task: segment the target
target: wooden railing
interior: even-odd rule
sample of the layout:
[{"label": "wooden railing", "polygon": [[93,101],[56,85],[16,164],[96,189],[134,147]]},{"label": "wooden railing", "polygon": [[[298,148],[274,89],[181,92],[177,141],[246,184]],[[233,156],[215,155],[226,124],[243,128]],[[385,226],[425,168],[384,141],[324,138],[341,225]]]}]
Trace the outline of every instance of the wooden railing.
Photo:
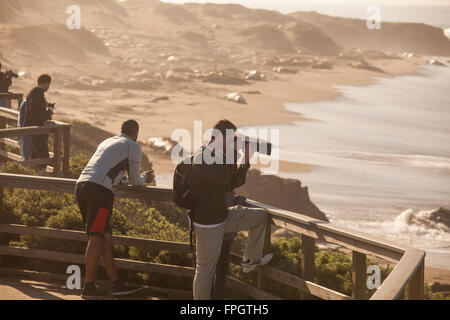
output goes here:
[{"label": "wooden railing", "polygon": [[0,93],[0,99],[7,99],[9,102],[9,108],[12,108],[11,101],[12,100],[17,100],[17,104],[18,108],[19,109],[21,102],[22,104],[23,98],[23,94],[21,93],[17,93],[9,92],[7,93]]},{"label": "wooden railing", "polygon": [[[248,199],[246,206],[267,208],[273,225],[297,233],[302,239],[301,274],[296,276],[269,266],[257,268],[258,280],[257,288],[245,283],[231,276],[227,277],[227,286],[256,299],[277,299],[278,297],[261,289],[261,276],[297,289],[305,294],[325,299],[343,300],[363,298],[363,294],[366,283],[366,255],[375,256],[397,264],[370,299],[394,300],[402,297],[408,284],[408,299],[424,299],[424,265],[425,251],[374,239],[329,223],[300,214],[280,209]],[[315,240],[321,240],[353,250],[352,269],[352,278],[353,288],[351,297],[314,283]],[[3,187],[32,189],[73,193],[75,180],[67,179],[6,174],[0,174],[0,196]],[[87,241],[84,232],[17,225],[0,224],[0,233],[24,234],[68,240]],[[120,259],[116,259],[118,268],[130,270],[176,275],[191,278],[194,274],[194,269],[190,267],[170,265]],[[0,254],[34,258],[80,264],[84,262],[83,256],[79,255],[36,249],[17,248],[8,246],[0,246]],[[172,191],[168,188],[122,186],[116,196],[144,200],[167,201],[172,200]],[[115,243],[125,245],[188,253],[189,244],[156,240],[114,236]],[[233,253],[230,262],[238,264],[243,257]]]},{"label": "wooden railing", "polygon": [[[54,176],[61,177],[68,177],[69,173],[70,145],[70,130],[71,126],[69,124],[57,121],[53,121],[53,125],[43,126],[36,126],[17,128],[18,115],[18,111],[0,107],[0,163],[4,159],[20,162],[24,165],[33,167],[40,165],[48,165],[52,171]],[[21,156],[12,152],[7,152],[6,145],[19,149],[20,145],[16,140],[10,139],[26,135],[30,136],[40,134],[54,134],[54,152],[50,152],[50,157],[43,159],[35,159],[23,161]]]}]

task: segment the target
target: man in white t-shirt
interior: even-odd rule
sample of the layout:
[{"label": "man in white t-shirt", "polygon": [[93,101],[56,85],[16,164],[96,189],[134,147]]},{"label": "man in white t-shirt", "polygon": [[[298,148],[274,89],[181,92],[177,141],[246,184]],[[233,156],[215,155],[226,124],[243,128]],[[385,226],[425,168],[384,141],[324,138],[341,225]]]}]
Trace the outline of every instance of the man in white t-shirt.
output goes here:
[{"label": "man in white t-shirt", "polygon": [[110,296],[95,285],[95,278],[100,258],[104,267],[113,284],[112,295],[121,296],[131,294],[139,290],[130,286],[120,279],[114,264],[112,246],[112,229],[110,223],[113,208],[114,192],[121,182],[125,172],[128,172],[129,183],[133,185],[141,185],[152,182],[154,178],[153,170],[140,174],[140,169],[142,154],[141,148],[137,141],[139,129],[138,123],[131,119],[122,124],[122,134],[105,140],[98,147],[96,151],[82,172],[76,184],[75,193],[76,201],[80,209],[89,239],[85,256],[86,272],[85,283],[82,293],[83,299],[100,299]]}]

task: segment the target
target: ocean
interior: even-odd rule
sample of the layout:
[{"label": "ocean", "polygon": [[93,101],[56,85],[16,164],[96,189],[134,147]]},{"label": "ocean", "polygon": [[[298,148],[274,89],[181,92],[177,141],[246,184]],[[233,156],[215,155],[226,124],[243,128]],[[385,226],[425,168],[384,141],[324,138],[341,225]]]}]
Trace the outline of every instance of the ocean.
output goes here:
[{"label": "ocean", "polygon": [[291,124],[254,127],[280,130],[280,159],[317,165],[310,173],[278,173],[282,177],[299,179],[309,190],[311,200],[329,217],[332,223],[372,235],[427,250],[427,265],[450,269],[450,228],[413,224],[409,222],[411,216],[422,216],[432,209],[439,207],[450,208],[450,68],[430,66],[422,66],[420,75],[389,78],[377,78],[372,86],[336,86],[343,94],[334,100],[311,103],[286,103],[286,109],[319,121],[302,121]]},{"label": "ocean", "polygon": [[[334,100],[303,104],[285,103],[288,110],[320,121],[308,122],[297,122],[290,125],[275,125],[263,128],[280,129],[280,157],[284,160],[313,164],[317,166],[311,172],[299,174],[280,172],[279,176],[299,179],[309,190],[311,200],[336,224],[365,233],[423,249],[427,252],[426,265],[450,270],[450,232],[448,228],[437,226],[410,224],[411,217],[424,217],[431,210],[440,206],[450,210],[450,68],[423,66],[420,75],[376,79],[374,85],[350,87],[340,86],[342,95]],[[443,29],[450,39],[450,2],[449,5],[380,5],[382,22],[412,22],[429,24]],[[221,1],[195,1],[196,2],[234,2],[248,7],[275,10],[285,13],[300,11],[313,11],[334,16],[367,19],[366,5],[307,4],[284,0],[276,1],[227,0]],[[172,0],[178,3],[186,1]]]}]

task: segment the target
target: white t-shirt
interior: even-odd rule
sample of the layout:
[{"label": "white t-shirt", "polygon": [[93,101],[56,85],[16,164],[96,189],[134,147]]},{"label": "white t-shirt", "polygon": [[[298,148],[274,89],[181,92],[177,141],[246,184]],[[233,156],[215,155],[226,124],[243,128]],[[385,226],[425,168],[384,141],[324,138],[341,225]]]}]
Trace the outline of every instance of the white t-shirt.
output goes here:
[{"label": "white t-shirt", "polygon": [[107,139],[101,143],[87,165],[82,172],[77,182],[78,183],[87,181],[99,184],[114,192],[113,187],[118,186],[123,177],[124,173],[128,170],[129,179],[129,183],[133,185],[143,185],[146,181],[146,176],[140,173],[140,166],[142,158],[142,153],[141,146],[124,133]]}]

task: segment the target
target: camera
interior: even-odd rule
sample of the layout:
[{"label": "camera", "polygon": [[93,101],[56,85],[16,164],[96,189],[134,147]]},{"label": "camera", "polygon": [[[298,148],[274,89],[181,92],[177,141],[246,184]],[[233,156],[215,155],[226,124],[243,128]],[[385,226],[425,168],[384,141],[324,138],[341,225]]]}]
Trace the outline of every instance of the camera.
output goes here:
[{"label": "camera", "polygon": [[55,104],[56,103],[47,103],[48,107],[47,112],[49,119],[52,119],[54,114]]},{"label": "camera", "polygon": [[9,78],[17,78],[19,77],[18,74],[17,74],[10,70],[9,70],[5,72],[6,77]]},{"label": "camera", "polygon": [[234,141],[238,142],[243,143],[246,149],[251,147],[249,146],[252,145],[252,149],[259,153],[271,156],[272,147],[272,143],[268,142],[258,139],[251,138],[247,136],[236,136]]}]

